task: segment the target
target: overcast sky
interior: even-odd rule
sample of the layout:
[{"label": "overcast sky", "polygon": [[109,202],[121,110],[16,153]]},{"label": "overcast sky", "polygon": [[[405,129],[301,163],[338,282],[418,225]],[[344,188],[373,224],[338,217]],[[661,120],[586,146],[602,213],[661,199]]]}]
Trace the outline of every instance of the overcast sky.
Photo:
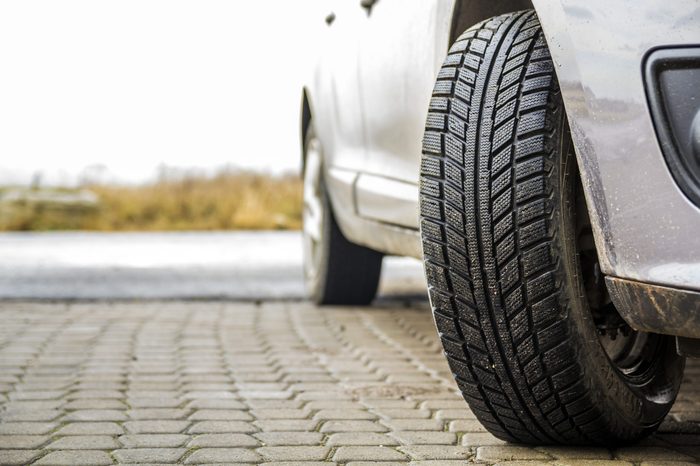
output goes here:
[{"label": "overcast sky", "polygon": [[103,164],[121,181],[140,182],[153,176],[158,166],[211,168],[228,164],[277,172],[298,167],[298,117],[300,97],[300,83],[313,51],[306,53],[317,29],[324,26],[318,0],[277,0],[253,1],[231,0],[5,0],[0,3],[0,183],[27,182],[35,172],[42,172],[44,180],[53,183],[70,183],[88,166]]}]

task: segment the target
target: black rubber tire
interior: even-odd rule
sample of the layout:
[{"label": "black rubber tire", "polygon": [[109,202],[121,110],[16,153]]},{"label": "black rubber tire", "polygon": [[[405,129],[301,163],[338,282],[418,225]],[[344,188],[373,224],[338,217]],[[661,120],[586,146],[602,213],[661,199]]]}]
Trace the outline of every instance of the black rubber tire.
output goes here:
[{"label": "black rubber tire", "polygon": [[673,337],[654,336],[653,354],[645,364],[646,370],[636,379],[624,374],[611,362],[598,338],[584,290],[576,248],[574,195],[579,178],[555,70],[535,12],[525,11],[492,18],[469,29],[453,44],[438,76],[427,120],[421,169],[421,232],[431,306],[444,349],[456,381],[475,415],[490,432],[504,440],[535,444],[618,444],[634,441],[654,431],[668,412],[679,389],[684,362],[675,352]]},{"label": "black rubber tire", "polygon": [[[322,222],[318,264],[318,270],[313,280],[306,276],[306,284],[311,300],[318,305],[353,305],[362,306],[369,305],[375,297],[378,289],[383,258],[383,254],[369,248],[350,242],[343,234],[336,221],[326,187],[322,180],[320,188],[320,196],[325,214]],[[307,133],[307,139],[313,136],[313,127]]]}]

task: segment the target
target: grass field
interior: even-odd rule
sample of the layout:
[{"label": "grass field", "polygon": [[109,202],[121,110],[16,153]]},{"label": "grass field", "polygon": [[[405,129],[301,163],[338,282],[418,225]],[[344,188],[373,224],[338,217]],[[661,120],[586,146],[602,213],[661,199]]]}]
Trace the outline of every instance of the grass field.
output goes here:
[{"label": "grass field", "polygon": [[114,231],[221,230],[250,229],[298,229],[301,224],[302,185],[297,175],[272,176],[254,173],[225,171],[211,177],[192,175],[185,175],[138,186],[127,186],[92,184],[75,189],[0,188],[0,231],[85,230]]}]

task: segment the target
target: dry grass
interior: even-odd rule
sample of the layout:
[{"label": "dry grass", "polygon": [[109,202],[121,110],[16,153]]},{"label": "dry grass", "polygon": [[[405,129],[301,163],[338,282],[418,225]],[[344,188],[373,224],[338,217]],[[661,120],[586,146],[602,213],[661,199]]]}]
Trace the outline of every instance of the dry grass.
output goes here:
[{"label": "dry grass", "polygon": [[290,175],[273,177],[254,173],[225,171],[213,177],[190,175],[161,180],[151,184],[139,186],[124,186],[90,185],[83,187],[98,197],[96,203],[56,203],[33,200],[7,203],[1,212],[0,230],[58,230],[139,231],[261,229],[299,229],[301,222],[301,210],[302,192],[301,182],[296,175]]}]

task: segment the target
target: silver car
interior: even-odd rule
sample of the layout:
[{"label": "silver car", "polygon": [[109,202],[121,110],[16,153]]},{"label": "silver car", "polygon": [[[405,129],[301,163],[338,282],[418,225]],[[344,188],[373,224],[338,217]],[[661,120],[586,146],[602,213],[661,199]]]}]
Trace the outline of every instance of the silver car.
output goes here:
[{"label": "silver car", "polygon": [[637,440],[657,429],[677,396],[686,356],[700,355],[700,3],[696,0],[531,0],[339,0],[329,3],[317,64],[304,88],[301,118],[304,178],[305,273],[310,294],[317,304],[369,304],[376,294],[383,254],[423,258],[435,322],[454,377],[471,409],[487,429],[501,439],[525,443],[616,444]]}]

